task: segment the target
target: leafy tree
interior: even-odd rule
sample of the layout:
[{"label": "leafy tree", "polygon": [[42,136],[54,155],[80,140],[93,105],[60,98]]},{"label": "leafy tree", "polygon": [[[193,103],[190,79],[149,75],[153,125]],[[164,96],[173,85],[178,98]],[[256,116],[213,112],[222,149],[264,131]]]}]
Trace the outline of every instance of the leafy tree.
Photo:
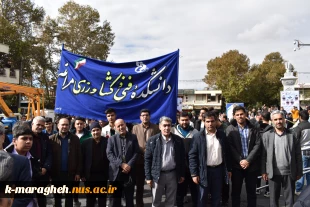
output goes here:
[{"label": "leafy tree", "polygon": [[236,50],[232,50],[220,56],[210,60],[207,65],[208,70],[207,75],[204,80],[212,87],[221,89],[226,102],[243,102],[251,106],[271,105],[279,103],[280,90],[282,89],[282,85],[280,79],[284,75],[285,69],[284,60],[279,52],[274,52],[267,55],[262,63],[263,64],[255,64],[251,66],[249,58],[245,55],[241,54]]},{"label": "leafy tree", "polygon": [[18,0],[2,0],[0,18],[1,29],[0,32],[0,42],[9,45],[10,50],[8,57],[10,64],[12,68],[22,68],[23,81],[28,84],[32,82],[32,71],[31,61],[33,52],[36,48],[35,47],[37,40],[34,35],[32,29],[34,25],[39,25],[42,23],[45,13],[43,8],[35,6],[35,4],[29,0],[22,1]]},{"label": "leafy tree", "polygon": [[206,83],[210,85],[211,87],[221,89],[224,96],[227,102],[243,102],[247,96],[245,96],[249,84],[249,80],[248,73],[250,66],[250,62],[249,58],[245,55],[240,53],[236,50],[230,50],[222,55],[221,57],[217,57],[209,61],[207,65],[208,70],[207,75],[205,78]]},{"label": "leafy tree", "polygon": [[53,94],[50,97],[50,92],[55,90],[57,79],[57,72],[60,59],[54,57],[59,57],[61,50],[61,45],[64,44],[66,49],[70,50],[71,52],[98,59],[105,60],[108,56],[110,50],[113,44],[114,38],[110,25],[106,20],[100,27],[100,16],[98,11],[88,6],[79,5],[73,1],[69,1],[59,8],[59,15],[54,19],[48,16],[46,18],[41,27],[37,28],[36,32],[39,38],[38,53],[36,54],[35,75],[41,86],[46,89],[46,105],[53,106],[55,100]]},{"label": "leafy tree", "polygon": [[69,1],[59,9],[59,15],[56,19],[58,26],[58,43],[62,44],[63,43],[65,44],[65,48],[68,48],[71,52],[94,58],[103,60],[107,59],[110,49],[114,43],[114,33],[113,33],[109,22],[105,21],[100,26],[100,15],[98,11],[88,6],[79,5],[73,1]]},{"label": "leafy tree", "polygon": [[107,58],[115,37],[110,25],[106,20],[100,25],[100,16],[97,10],[87,6],[82,6],[72,1],[67,2],[59,10],[59,15],[54,19],[47,16],[44,21],[45,13],[43,7],[38,7],[30,0],[2,0],[0,15],[0,23],[1,27],[0,34],[0,41],[10,46],[10,54],[1,58],[0,65],[10,64],[12,68],[22,68],[22,84],[44,88],[47,102],[46,106],[53,107],[54,103],[53,94],[49,93],[54,89],[57,78],[57,71],[59,63],[59,58],[62,44],[64,43],[66,48],[75,53],[103,60]]},{"label": "leafy tree", "polygon": [[283,88],[280,79],[284,75],[285,71],[285,67],[284,60],[279,52],[274,52],[265,56],[264,60],[257,68],[250,71],[252,77],[254,81],[251,85],[251,90],[255,95],[252,102],[260,102],[267,105],[271,105],[278,104],[280,99],[280,92]]}]

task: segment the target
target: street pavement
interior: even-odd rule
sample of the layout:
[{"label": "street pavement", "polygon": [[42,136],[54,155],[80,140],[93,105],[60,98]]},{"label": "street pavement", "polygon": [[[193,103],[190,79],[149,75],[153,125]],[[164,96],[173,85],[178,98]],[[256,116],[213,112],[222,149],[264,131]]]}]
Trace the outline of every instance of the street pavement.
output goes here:
[{"label": "street pavement", "polygon": [[[151,191],[149,187],[150,186],[145,185],[144,190],[145,188],[144,195],[144,199],[145,207],[151,207],[152,198]],[[264,207],[269,206],[269,198],[264,197],[264,189],[263,192],[259,195],[257,197],[257,207]],[[243,185],[241,197],[241,207],[245,207],[247,206],[246,195],[245,185]],[[79,200],[81,203],[81,205],[74,205],[76,206],[85,207],[86,205],[86,200],[85,195],[81,194],[80,196],[79,194]],[[47,203],[48,203],[47,207],[53,207],[54,201],[54,200],[51,194],[50,196],[49,194]],[[190,193],[187,196],[189,202],[184,204],[184,207],[190,207],[192,206]],[[282,193],[281,192],[280,203],[279,201],[280,207],[284,207],[284,202],[282,197]],[[231,200],[230,198],[228,205],[225,206],[231,206]],[[162,205],[164,207],[164,198],[163,196]],[[64,200],[63,198],[62,204],[64,207]],[[297,197],[298,196],[295,196],[295,201]],[[211,206],[210,204],[207,206]]]}]

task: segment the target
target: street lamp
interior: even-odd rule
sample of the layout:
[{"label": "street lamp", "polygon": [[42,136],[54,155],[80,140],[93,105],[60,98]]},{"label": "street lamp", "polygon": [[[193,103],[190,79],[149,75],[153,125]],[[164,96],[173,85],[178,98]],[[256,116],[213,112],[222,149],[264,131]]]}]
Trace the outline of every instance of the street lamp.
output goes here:
[{"label": "street lamp", "polygon": [[305,44],[303,43],[299,40],[297,40],[295,39],[293,44],[296,45],[296,48],[294,48],[294,51],[299,50],[301,50],[299,49],[303,46],[310,46],[310,44]]}]

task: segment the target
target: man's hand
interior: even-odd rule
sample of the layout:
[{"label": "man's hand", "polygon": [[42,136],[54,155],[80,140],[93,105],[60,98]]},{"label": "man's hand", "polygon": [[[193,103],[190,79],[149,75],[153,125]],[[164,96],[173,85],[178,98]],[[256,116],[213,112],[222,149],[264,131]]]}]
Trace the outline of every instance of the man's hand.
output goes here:
[{"label": "man's hand", "polygon": [[75,181],[80,181],[80,175],[75,175]]},{"label": "man's hand", "polygon": [[267,181],[268,180],[268,176],[265,172],[265,174],[262,174],[262,177],[264,181]]},{"label": "man's hand", "polygon": [[299,175],[295,178],[298,180],[303,176],[299,176]]},{"label": "man's hand", "polygon": [[152,184],[153,184],[152,180],[146,180],[147,185],[149,185],[152,189]]},{"label": "man's hand", "polygon": [[126,164],[127,163],[123,163],[122,162],[121,167],[123,170],[122,172],[126,173],[126,174],[130,172],[131,168],[130,165]]},{"label": "man's hand", "polygon": [[184,177],[180,177],[180,179],[178,183],[183,183],[184,181]]},{"label": "man's hand", "polygon": [[232,176],[232,172],[228,172],[228,176],[230,180]]},{"label": "man's hand", "polygon": [[243,169],[247,169],[248,168],[250,163],[246,160],[245,159],[240,161],[240,165]]},{"label": "man's hand", "polygon": [[192,177],[192,179],[195,184],[199,184],[199,176],[194,176],[196,177]]},{"label": "man's hand", "polygon": [[42,175],[45,175],[47,171],[46,168],[42,168]]}]

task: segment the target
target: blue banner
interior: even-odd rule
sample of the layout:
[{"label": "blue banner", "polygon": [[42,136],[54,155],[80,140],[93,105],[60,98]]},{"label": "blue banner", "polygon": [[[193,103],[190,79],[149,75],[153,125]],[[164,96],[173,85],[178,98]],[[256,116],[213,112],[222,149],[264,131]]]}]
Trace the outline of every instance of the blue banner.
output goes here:
[{"label": "blue banner", "polygon": [[136,123],[140,122],[140,110],[145,108],[151,110],[151,122],[158,123],[161,116],[168,116],[175,122],[176,118],[178,82],[179,50],[163,56],[152,59],[134,62],[120,63],[106,62],[85,57],[71,53],[63,49],[62,52],[60,66],[58,73],[58,78],[56,94],[55,113],[77,116],[99,120],[106,120],[105,109],[112,108],[116,110],[117,118],[121,118],[128,122]]}]

